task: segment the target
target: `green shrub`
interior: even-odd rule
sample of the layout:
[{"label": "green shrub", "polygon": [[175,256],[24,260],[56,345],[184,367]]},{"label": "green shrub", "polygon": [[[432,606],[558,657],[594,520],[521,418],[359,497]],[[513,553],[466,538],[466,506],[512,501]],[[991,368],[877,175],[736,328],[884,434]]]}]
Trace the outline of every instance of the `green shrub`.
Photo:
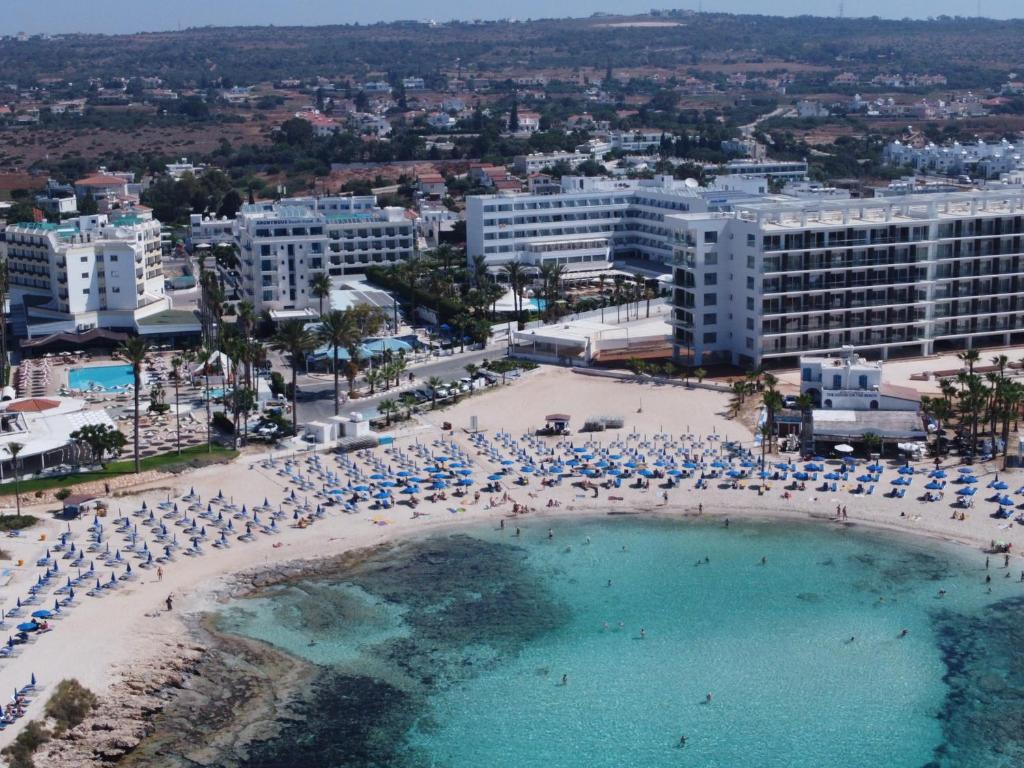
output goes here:
[{"label": "green shrub", "polygon": [[285,383],[283,375],[277,371],[273,371],[271,374],[270,383],[269,385],[272,393],[279,397],[285,393]]},{"label": "green shrub", "polygon": [[215,411],[212,416],[212,422],[215,428],[219,429],[229,434],[234,433],[234,425],[231,419],[222,411]]},{"label": "green shrub", "polygon": [[20,515],[6,515],[0,516],[0,531],[6,531],[19,530],[30,527],[37,522],[37,518],[31,515],[24,514]]},{"label": "green shrub", "polygon": [[60,488],[55,494],[56,500],[62,501],[68,498],[71,494],[71,488]]},{"label": "green shrub", "polygon": [[9,768],[35,768],[33,753],[50,739],[50,734],[40,721],[33,720],[28,722],[12,743],[3,749],[0,753],[9,758]]},{"label": "green shrub", "polygon": [[58,684],[55,691],[46,704],[45,711],[48,717],[52,718],[55,724],[55,733],[59,734],[80,724],[99,701],[94,693],[80,684],[76,679],[65,679]]}]

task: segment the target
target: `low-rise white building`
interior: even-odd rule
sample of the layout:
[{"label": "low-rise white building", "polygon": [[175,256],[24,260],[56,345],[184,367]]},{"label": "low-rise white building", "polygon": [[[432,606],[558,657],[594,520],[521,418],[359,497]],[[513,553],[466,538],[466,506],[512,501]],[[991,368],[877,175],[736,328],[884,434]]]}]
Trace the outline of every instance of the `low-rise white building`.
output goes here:
[{"label": "low-rise white building", "polygon": [[857,355],[853,346],[845,346],[837,357],[826,356],[822,357],[809,356],[800,358],[800,393],[810,395],[815,408],[861,411],[866,410],[900,410],[917,411],[920,405],[920,395],[913,389],[884,385],[882,373],[883,363],[879,361],[869,361]]},{"label": "low-rise white building", "polygon": [[234,230],[235,220],[224,217],[216,217],[199,214],[190,214],[190,239],[193,246],[201,244],[214,245],[221,243],[234,243]]}]

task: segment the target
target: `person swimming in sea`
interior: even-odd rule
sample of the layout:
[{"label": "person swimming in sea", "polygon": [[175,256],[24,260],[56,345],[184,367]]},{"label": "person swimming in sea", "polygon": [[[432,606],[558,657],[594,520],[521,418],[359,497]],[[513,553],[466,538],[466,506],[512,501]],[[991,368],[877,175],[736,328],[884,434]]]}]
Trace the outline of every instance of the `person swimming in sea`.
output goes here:
[{"label": "person swimming in sea", "polygon": [[687,738],[685,735],[681,735],[677,746],[680,748],[684,748],[687,744]]},{"label": "person swimming in sea", "polygon": [[566,686],[568,685],[568,676],[567,674],[563,674],[561,680],[561,685]]},{"label": "person swimming in sea", "polygon": [[646,633],[645,634],[645,629],[641,628],[640,631],[640,639],[645,639]]},{"label": "person swimming in sea", "polygon": [[899,638],[904,638],[909,634],[909,630],[907,628],[903,628],[899,634]]}]

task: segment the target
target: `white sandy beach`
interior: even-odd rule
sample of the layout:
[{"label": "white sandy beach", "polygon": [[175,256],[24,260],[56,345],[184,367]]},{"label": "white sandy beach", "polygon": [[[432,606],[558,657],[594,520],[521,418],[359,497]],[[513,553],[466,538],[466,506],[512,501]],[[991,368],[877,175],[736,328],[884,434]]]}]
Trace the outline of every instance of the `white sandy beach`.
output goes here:
[{"label": "white sandy beach", "polygon": [[[165,566],[162,582],[154,570],[136,570],[139,577],[100,597],[86,597],[84,587],[74,608],[53,623],[54,631],[37,637],[12,658],[0,660],[0,689],[15,690],[36,673],[41,687],[26,716],[0,734],[0,746],[9,742],[23,723],[40,715],[49,687],[70,676],[101,694],[108,692],[123,672],[174,650],[175,641],[185,638],[182,616],[209,609],[226,576],[275,563],[320,558],[414,534],[447,530],[463,524],[511,516],[511,501],[489,509],[487,493],[474,505],[472,490],[464,499],[420,503],[415,518],[408,506],[346,514],[335,505],[307,530],[283,525],[280,533],[219,550],[208,547],[203,557],[181,557]],[[611,502],[603,489],[597,499],[568,484],[543,489],[537,480],[507,489],[514,501],[531,508],[512,525],[554,527],[567,515],[598,514],[614,509],[672,516],[695,515],[701,503],[706,516],[816,519],[828,526],[837,504],[847,506],[850,522],[964,543],[977,553],[996,538],[1013,544],[1014,553],[1024,546],[1024,525],[989,517],[995,506],[985,502],[996,467],[978,466],[977,506],[961,521],[952,518],[952,485],[941,503],[918,502],[924,480],[918,477],[904,500],[886,497],[893,470],[888,468],[875,496],[854,495],[840,486],[836,493],[823,493],[811,488],[783,499],[783,483],[775,481],[762,497],[752,487],[736,490],[718,487],[715,480],[707,490],[694,490],[692,479],[669,491],[668,505],[654,481],[648,491],[624,487],[614,493],[624,500]],[[543,416],[556,411],[572,415],[575,429],[589,416],[620,416],[626,421],[623,431],[571,436],[578,445],[592,439],[605,445],[633,431],[652,436],[657,432],[711,434],[752,444],[750,431],[725,417],[728,397],[711,391],[625,382],[579,375],[564,369],[541,369],[518,382],[466,400],[447,410],[422,415],[417,423],[396,433],[396,446],[431,442],[442,436],[437,425],[449,420],[455,428],[453,439],[473,456],[477,453],[464,430],[474,415],[488,435],[502,429],[516,436],[543,426]],[[258,505],[267,497],[275,506],[284,496],[287,479],[259,466],[261,456],[249,453],[233,463],[164,478],[147,488],[113,500],[110,521],[139,507],[144,499],[151,507],[170,496],[179,498],[193,486],[204,502],[221,491],[239,504]],[[25,563],[0,590],[0,602],[9,609],[37,577],[36,561],[67,525],[50,519],[53,506],[28,510],[46,519],[22,539],[4,539],[2,547]],[[91,518],[71,523],[77,541],[83,541]],[[1024,483],[1024,473],[1016,472],[1004,476],[1012,490]],[[1015,553],[1009,566],[1015,575],[1024,568],[1024,559]],[[491,465],[481,455],[476,474],[486,476]],[[168,593],[175,597],[174,610],[163,610]],[[98,565],[99,576],[110,579],[110,568]],[[559,507],[546,507],[549,498],[561,502]],[[334,466],[331,455],[323,456],[324,465]],[[41,607],[52,607],[52,595]]]}]

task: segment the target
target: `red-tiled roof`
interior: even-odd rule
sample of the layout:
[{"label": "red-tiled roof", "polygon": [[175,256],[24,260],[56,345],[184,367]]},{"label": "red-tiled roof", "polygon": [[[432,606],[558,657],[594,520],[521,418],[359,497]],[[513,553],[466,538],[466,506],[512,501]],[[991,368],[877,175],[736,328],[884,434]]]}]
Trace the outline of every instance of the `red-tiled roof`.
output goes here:
[{"label": "red-tiled roof", "polygon": [[91,176],[86,177],[75,182],[75,186],[95,186],[99,187],[112,186],[121,186],[127,183],[123,178],[109,175],[100,174],[96,174]]}]

